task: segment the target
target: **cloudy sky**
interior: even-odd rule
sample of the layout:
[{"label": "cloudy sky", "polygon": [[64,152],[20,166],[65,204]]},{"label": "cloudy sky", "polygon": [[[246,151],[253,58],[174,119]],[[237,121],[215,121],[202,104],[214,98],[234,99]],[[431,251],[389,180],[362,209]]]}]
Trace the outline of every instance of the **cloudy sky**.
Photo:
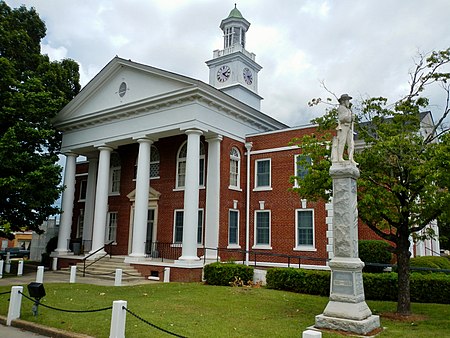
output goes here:
[{"label": "cloudy sky", "polygon": [[[42,51],[53,59],[70,58],[79,63],[82,85],[86,85],[115,55],[208,82],[208,69],[204,61],[211,59],[213,50],[223,48],[222,32],[219,27],[221,20],[226,18],[237,1],[237,7],[251,24],[247,37],[246,49],[256,54],[256,60],[263,68],[259,74],[259,94],[263,96],[262,111],[291,126],[306,124],[314,117],[323,114],[325,106],[310,108],[307,104],[313,97],[325,97],[329,94],[321,87],[321,80],[336,94],[348,93],[357,99],[372,96],[383,96],[395,101],[403,95],[408,87],[409,71],[414,67],[414,57],[419,54],[450,47],[450,25],[448,21],[450,1],[446,0],[358,0],[232,0],[18,0],[5,0],[10,7],[24,5],[35,8],[47,25],[47,35],[42,44]],[[430,109],[437,114],[444,103],[442,92],[432,87],[429,96],[432,100]]]}]

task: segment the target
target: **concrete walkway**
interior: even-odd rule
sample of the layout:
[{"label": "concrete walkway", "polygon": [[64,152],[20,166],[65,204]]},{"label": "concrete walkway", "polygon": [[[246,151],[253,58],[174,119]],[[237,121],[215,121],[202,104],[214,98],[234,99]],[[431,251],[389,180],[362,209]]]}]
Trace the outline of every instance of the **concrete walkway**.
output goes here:
[{"label": "concrete walkway", "polygon": [[0,326],[0,337],[11,338],[48,338],[48,336],[44,336],[27,331],[18,328],[1,325]]}]

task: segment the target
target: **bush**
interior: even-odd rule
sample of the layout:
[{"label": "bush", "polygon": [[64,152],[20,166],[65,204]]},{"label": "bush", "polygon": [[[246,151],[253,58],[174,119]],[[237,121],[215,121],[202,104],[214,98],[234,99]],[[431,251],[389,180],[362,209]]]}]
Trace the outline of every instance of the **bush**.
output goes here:
[{"label": "bush", "polygon": [[[359,252],[359,257],[364,263],[389,264],[391,263],[392,255],[388,250],[389,246],[387,242],[380,240],[360,240],[358,248]],[[366,265],[363,270],[365,272],[383,272],[384,267]]]},{"label": "bush", "polygon": [[330,285],[330,271],[311,270],[288,268],[274,268],[268,270],[266,277],[267,288],[297,292],[298,293],[302,293],[325,296],[329,295]]},{"label": "bush", "polygon": [[207,283],[211,285],[217,285],[228,286],[236,280],[236,277],[245,283],[249,281],[253,281],[253,267],[251,267],[234,263],[223,263],[217,262],[215,263],[209,264],[204,267],[204,278]]},{"label": "bush", "polygon": [[[431,256],[421,256],[419,257],[411,258],[410,261],[410,266],[413,267],[429,268],[438,269],[445,269],[450,270],[450,259],[446,258],[447,257]],[[420,271],[423,273],[431,273],[431,271]]]},{"label": "bush", "polygon": [[[315,295],[328,296],[330,288],[330,272],[326,271],[297,269],[293,268],[274,268],[267,271],[266,279],[268,288]],[[441,303],[448,304],[450,301],[450,275],[440,274],[430,274],[424,275],[413,272],[410,279],[411,302],[434,303]],[[370,300],[397,301],[398,297],[398,277],[397,273],[363,273],[363,278],[365,298]]]}]

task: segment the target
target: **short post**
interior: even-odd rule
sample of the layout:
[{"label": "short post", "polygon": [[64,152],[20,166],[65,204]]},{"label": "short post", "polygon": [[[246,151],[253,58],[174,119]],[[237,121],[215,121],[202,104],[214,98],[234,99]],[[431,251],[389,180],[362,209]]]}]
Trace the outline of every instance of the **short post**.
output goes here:
[{"label": "short post", "polygon": [[6,258],[5,271],[6,273],[10,273],[11,269],[11,265],[10,252],[7,252]]},{"label": "short post", "polygon": [[121,286],[122,280],[122,269],[119,269],[119,268],[115,270],[115,279],[114,286]]},{"label": "short post", "polygon": [[21,306],[23,287],[21,286],[13,286],[11,290],[9,307],[6,324],[7,326],[11,326],[11,322],[16,319],[20,318]]},{"label": "short post", "polygon": [[18,263],[18,267],[17,276],[22,276],[23,274],[23,268],[24,262],[23,260],[19,260]]},{"label": "short post", "polygon": [[44,266],[39,266],[37,267],[36,282],[39,283],[43,283],[44,271]]},{"label": "short post", "polygon": [[3,260],[0,260],[0,280],[3,276],[3,272],[4,262]]},{"label": "short post", "polygon": [[119,300],[113,302],[112,315],[110,331],[110,335],[109,338],[125,338],[125,333],[126,313],[127,301]]},{"label": "short post", "polygon": [[164,270],[163,282],[166,283],[170,282],[170,267],[165,267]]},{"label": "short post", "polygon": [[311,330],[307,330],[302,332],[302,338],[320,338],[322,337],[322,333],[319,331]]},{"label": "short post", "polygon": [[58,263],[58,259],[57,257],[53,257],[52,262],[52,271],[56,271],[57,269]]},{"label": "short post", "polygon": [[76,281],[76,273],[77,267],[78,266],[74,265],[70,267],[70,279],[69,283],[75,283]]}]

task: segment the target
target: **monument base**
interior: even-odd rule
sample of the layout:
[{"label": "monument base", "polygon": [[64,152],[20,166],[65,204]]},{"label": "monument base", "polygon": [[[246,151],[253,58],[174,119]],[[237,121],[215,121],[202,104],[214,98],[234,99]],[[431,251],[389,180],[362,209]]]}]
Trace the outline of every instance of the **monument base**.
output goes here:
[{"label": "monument base", "polygon": [[326,329],[337,330],[356,333],[357,334],[365,335],[375,330],[380,328],[380,318],[376,315],[372,315],[365,319],[361,320],[354,320],[342,318],[332,317],[322,314],[315,317],[315,323],[314,327],[320,329]]}]

